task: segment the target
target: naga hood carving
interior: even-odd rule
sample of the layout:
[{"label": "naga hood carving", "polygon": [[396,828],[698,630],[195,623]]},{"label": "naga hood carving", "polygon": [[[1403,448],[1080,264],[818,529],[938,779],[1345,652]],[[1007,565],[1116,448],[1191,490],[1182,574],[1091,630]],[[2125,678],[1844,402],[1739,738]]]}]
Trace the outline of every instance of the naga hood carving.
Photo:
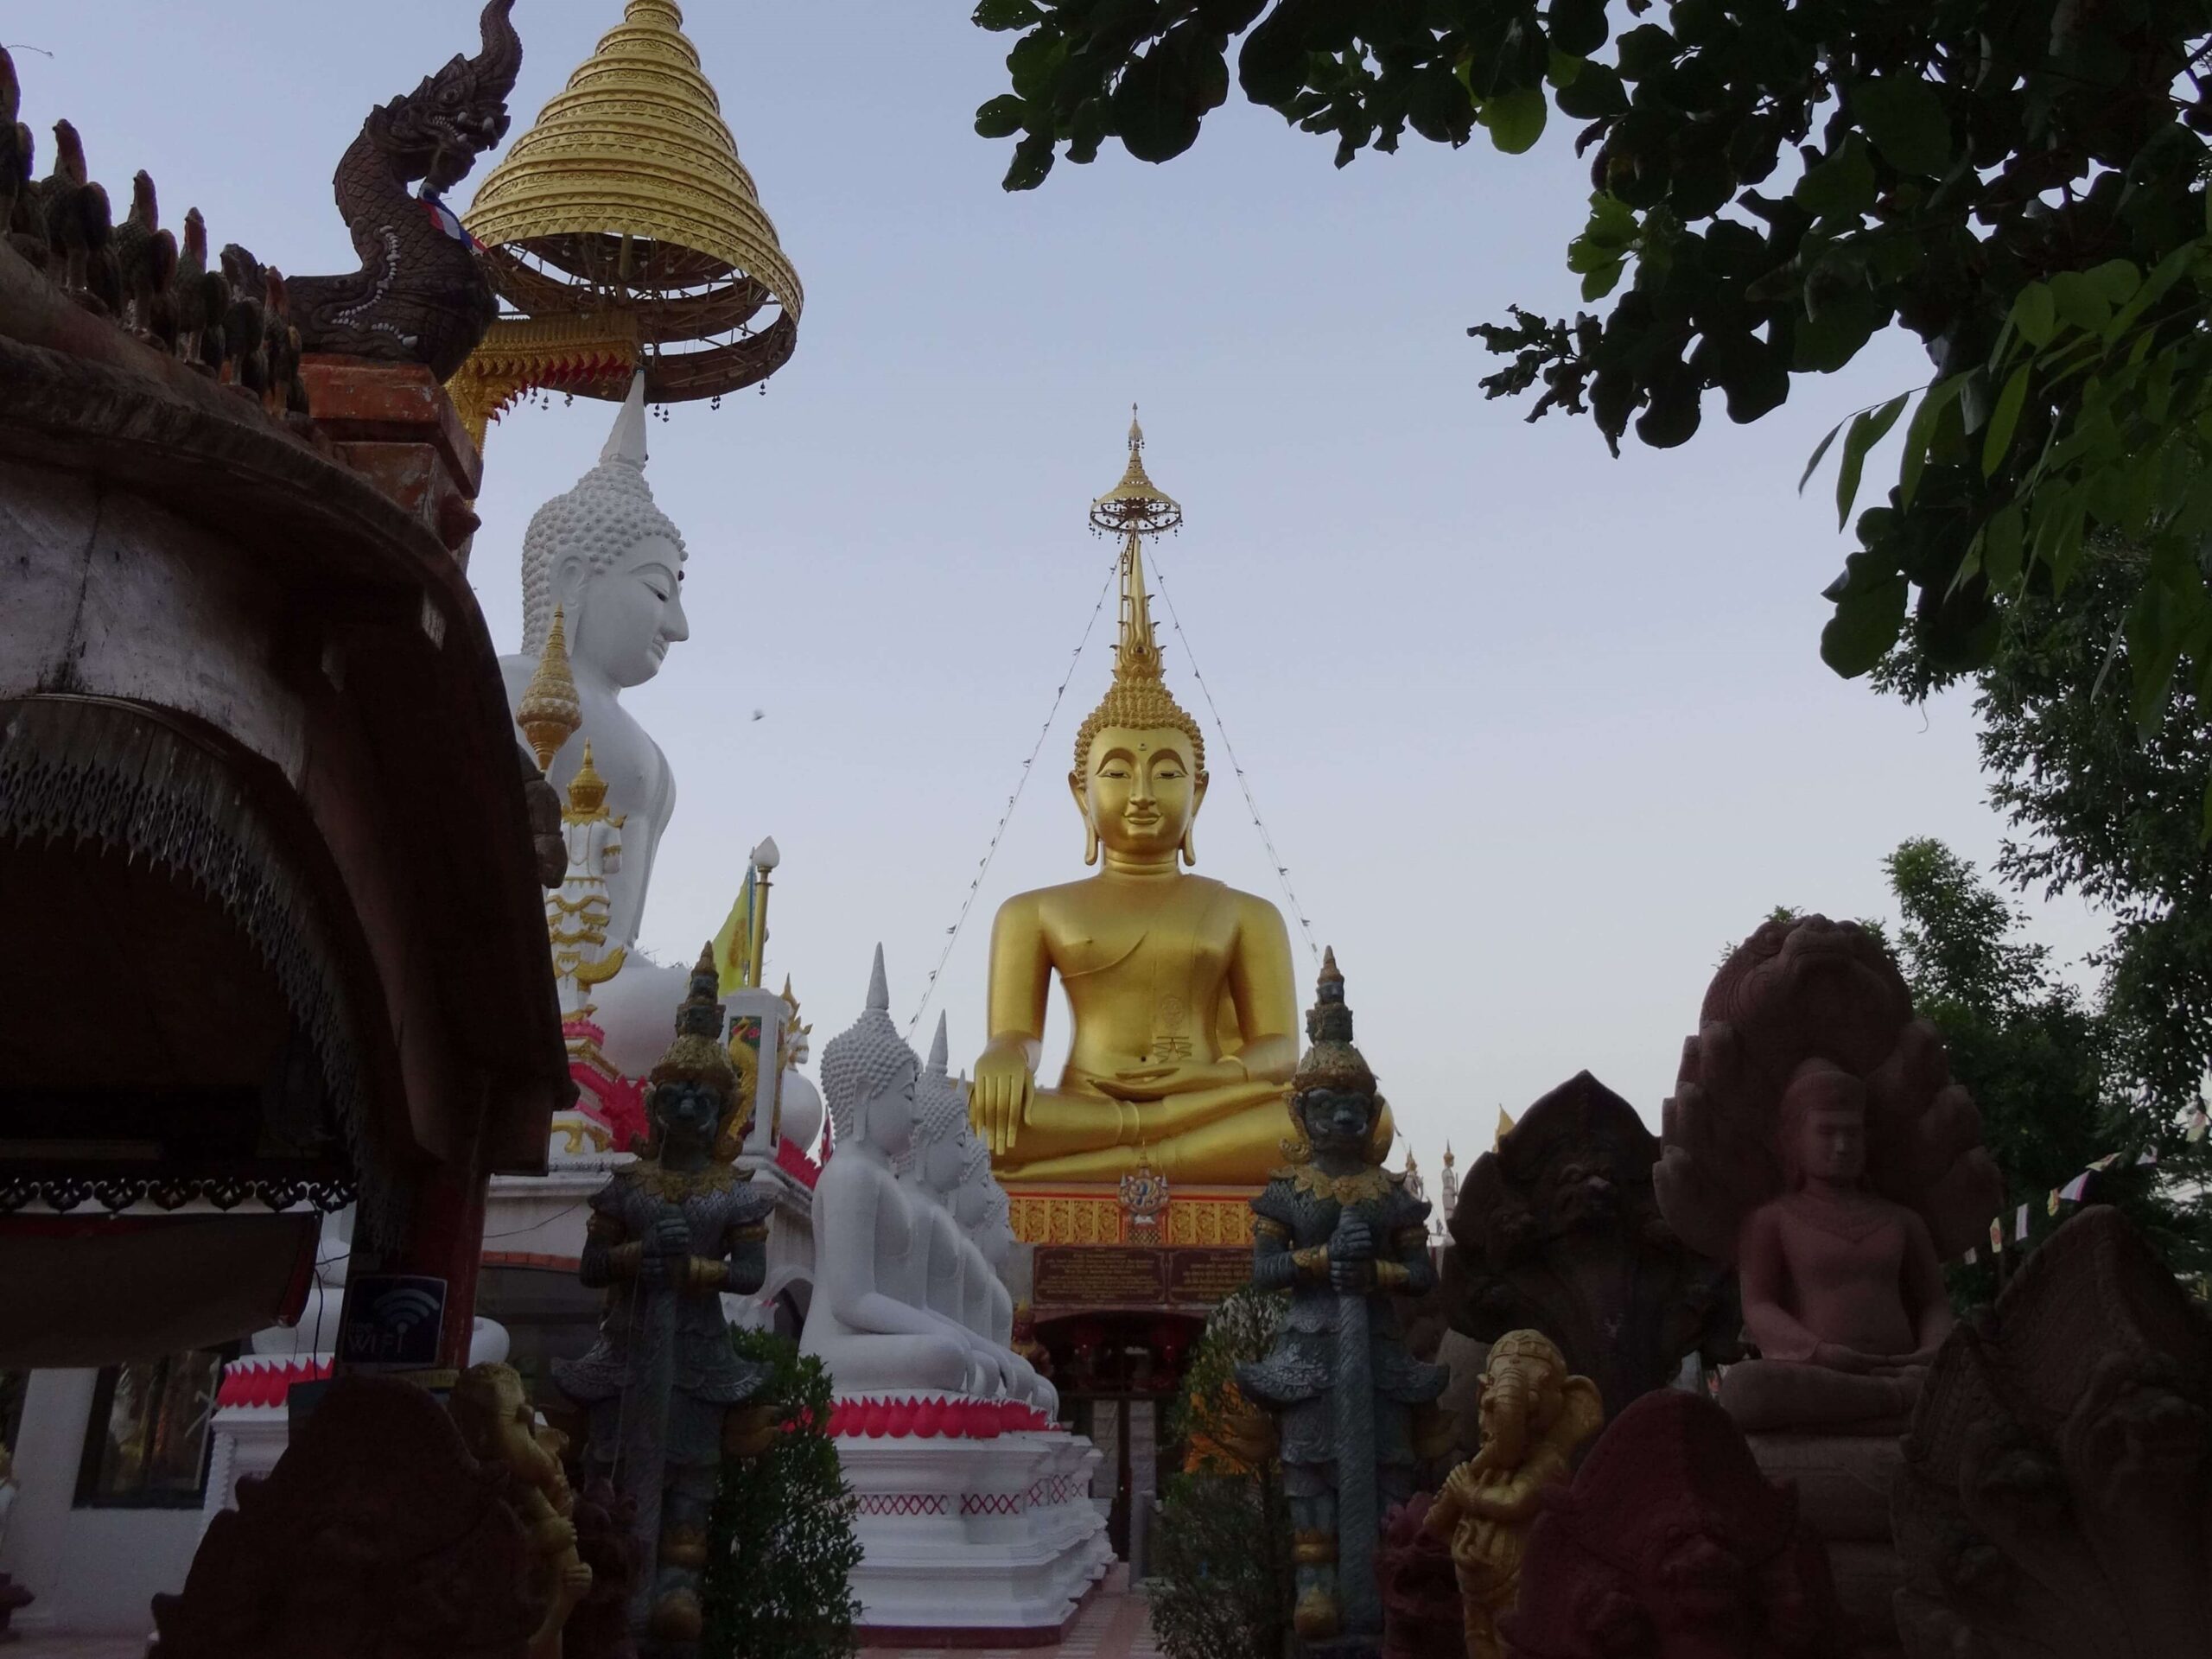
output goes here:
[{"label": "naga hood carving", "polygon": [[509,18],[514,0],[489,0],[481,15],[482,48],[474,59],[457,55],[410,93],[372,111],[341,159],[334,179],[334,196],[363,264],[351,275],[292,278],[288,284],[292,316],[305,350],[424,365],[442,381],[457,371],[488,330],[498,305],[474,241],[441,198],[505,136],[511,118],[505,102],[519,71],[523,48]]}]

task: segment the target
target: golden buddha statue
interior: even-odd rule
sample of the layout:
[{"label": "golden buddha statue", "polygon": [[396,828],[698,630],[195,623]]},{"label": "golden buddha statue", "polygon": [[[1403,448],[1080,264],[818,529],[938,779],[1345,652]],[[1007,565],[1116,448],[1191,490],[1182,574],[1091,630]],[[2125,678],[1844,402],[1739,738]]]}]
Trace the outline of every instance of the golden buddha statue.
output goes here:
[{"label": "golden buddha statue", "polygon": [[[1092,504],[1093,525],[1122,536],[1120,633],[1111,689],[1078,730],[1069,785],[1086,825],[1089,878],[1012,897],[997,913],[989,958],[988,1045],[976,1064],[970,1115],[1001,1175],[1023,1179],[1112,1183],[1143,1163],[1175,1182],[1258,1186],[1280,1160],[1282,1098],[1297,1059],[1296,995],[1287,927],[1274,904],[1179,868],[1195,861],[1192,823],[1207,789],[1203,734],[1165,686],[1145,588],[1141,538],[1179,525],[1181,510],[1144,473],[1141,430],[1132,420],[1128,469],[1118,486]],[[1075,1021],[1071,1050],[1057,1088],[1039,1087],[1036,1076],[1052,976],[1058,972]]]}]

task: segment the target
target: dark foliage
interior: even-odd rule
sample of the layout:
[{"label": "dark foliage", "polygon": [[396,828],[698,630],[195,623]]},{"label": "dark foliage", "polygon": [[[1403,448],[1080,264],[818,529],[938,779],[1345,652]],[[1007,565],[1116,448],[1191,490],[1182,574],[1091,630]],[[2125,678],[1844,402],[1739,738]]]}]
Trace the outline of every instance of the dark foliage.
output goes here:
[{"label": "dark foliage", "polygon": [[[1248,99],[1335,143],[1338,164],[1404,138],[1527,150],[1557,110],[1591,163],[1592,214],[1566,255],[1586,303],[1618,293],[1608,311],[1557,318],[1545,304],[1470,330],[1507,361],[1483,384],[1491,397],[1536,393],[1531,419],[1555,408],[1593,417],[1611,447],[1627,432],[1662,448],[1691,438],[1713,392],[1735,422],[1752,422],[1785,400],[1796,377],[1835,371],[1891,325],[1924,342],[1935,374],[1906,428],[1897,487],[1856,521],[1860,546],[1834,584],[1822,654],[1840,673],[1867,672],[1912,613],[1923,650],[1952,668],[1987,662],[2001,615],[2024,594],[2064,591],[2094,561],[2099,531],[2123,532],[2151,550],[2131,619],[2137,714],[2156,706],[2184,656],[2212,672],[2212,613],[2199,548],[2212,523],[2212,479],[2199,464],[2212,435],[2212,334],[2203,324],[2212,280],[2203,183],[2212,113],[2202,77],[2212,19],[2202,0],[982,0],[976,22],[1020,35],[1007,59],[1011,88],[977,111],[979,134],[1015,140],[1007,188],[1036,187],[1059,156],[1088,162],[1109,137],[1155,162],[1188,149],[1235,79]],[[1840,454],[1839,520],[1848,520],[1868,449],[1901,420],[1916,387],[1851,420]]]},{"label": "dark foliage", "polygon": [[726,1460],[709,1525],[709,1563],[704,1576],[705,1635],[702,1650],[712,1659],[847,1659],[857,1650],[853,1623],[860,1610],[849,1582],[862,1555],[853,1532],[854,1503],[827,1428],[833,1401],[831,1381],[817,1358],[800,1356],[794,1343],[770,1332],[732,1331],[740,1357],[775,1367],[760,1402],[773,1408],[780,1429],[766,1452],[755,1459]]}]

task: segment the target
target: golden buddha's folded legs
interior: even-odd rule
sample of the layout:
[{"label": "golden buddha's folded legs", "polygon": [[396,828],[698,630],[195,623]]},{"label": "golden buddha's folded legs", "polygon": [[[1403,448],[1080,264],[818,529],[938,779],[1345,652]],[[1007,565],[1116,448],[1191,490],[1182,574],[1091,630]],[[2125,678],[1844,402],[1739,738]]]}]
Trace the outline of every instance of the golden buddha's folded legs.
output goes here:
[{"label": "golden buddha's folded legs", "polygon": [[1184,1095],[1157,1102],[1129,1103],[1053,1091],[1038,1091],[1011,1154],[999,1161],[1000,1172],[1027,1179],[1112,1182],[1143,1163],[1171,1179],[1203,1183],[1261,1185],[1281,1159],[1281,1143],[1288,1129],[1278,1084],[1252,1084]]}]

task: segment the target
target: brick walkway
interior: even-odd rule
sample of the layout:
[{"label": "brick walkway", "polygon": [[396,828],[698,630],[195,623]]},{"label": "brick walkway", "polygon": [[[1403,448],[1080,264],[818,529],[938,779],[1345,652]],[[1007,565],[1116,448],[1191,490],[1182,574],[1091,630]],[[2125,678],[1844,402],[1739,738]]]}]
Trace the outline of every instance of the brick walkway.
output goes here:
[{"label": "brick walkway", "polygon": [[[1127,1587],[1123,1568],[1118,1567],[1085,1605],[1066,1640],[1054,1648],[1016,1649],[983,1649],[887,1651],[880,1649],[864,1650],[864,1659],[1160,1659],[1152,1638],[1146,1599]],[[0,1647],[6,1659],[144,1659],[143,1639],[111,1637],[67,1637],[25,1633],[23,1639]]]},{"label": "brick walkway", "polygon": [[[1161,1659],[1152,1636],[1147,1599],[1128,1586],[1124,1565],[1117,1565],[1082,1610],[1071,1631],[1061,1643],[1051,1648],[1007,1649],[863,1649],[862,1659]],[[111,1659],[105,1653],[87,1659]]]}]

